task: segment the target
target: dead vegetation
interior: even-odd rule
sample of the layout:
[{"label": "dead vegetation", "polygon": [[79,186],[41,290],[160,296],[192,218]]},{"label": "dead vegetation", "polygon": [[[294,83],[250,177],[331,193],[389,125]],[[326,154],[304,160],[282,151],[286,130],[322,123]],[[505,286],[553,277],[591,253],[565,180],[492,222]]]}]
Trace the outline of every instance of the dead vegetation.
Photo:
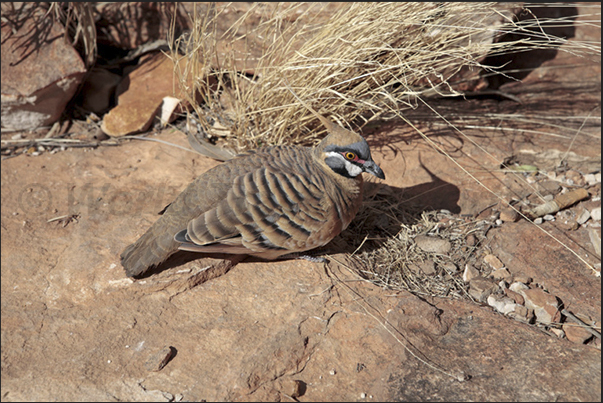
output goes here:
[{"label": "dead vegetation", "polygon": [[[483,272],[487,270],[480,269],[482,256],[487,247],[486,235],[495,225],[494,221],[488,218],[461,217],[445,210],[427,210],[409,200],[394,195],[386,186],[370,184],[361,210],[350,226],[336,241],[338,250],[346,249],[343,245],[348,245],[345,261],[337,262],[354,270],[364,278],[381,287],[396,290],[406,290],[423,297],[471,298],[466,291],[466,286],[462,279],[463,270],[466,264],[472,265]],[[422,250],[415,241],[416,237],[425,235],[432,236],[449,242],[450,250],[445,253],[439,253]],[[467,241],[468,237],[473,238],[470,245]]]},{"label": "dead vegetation", "polygon": [[[324,129],[315,117],[296,100],[282,82],[286,78],[299,96],[342,126],[357,128],[374,119],[416,107],[418,100],[434,96],[457,96],[485,71],[495,73],[496,66],[486,66],[482,62],[487,55],[521,52],[536,48],[555,49],[566,41],[548,34],[540,27],[546,23],[533,18],[518,22],[514,15],[521,9],[517,3],[350,3],[329,15],[324,4],[291,3],[270,5],[253,3],[226,32],[218,34],[217,23],[224,15],[236,13],[233,5],[195,6],[190,16],[192,29],[179,38],[173,38],[172,56],[177,77],[195,111],[204,135],[211,139],[224,139],[227,145],[239,150],[270,144],[313,144],[324,135]],[[578,43],[566,50],[587,56],[598,45]],[[497,40],[512,32],[514,40],[503,42]],[[192,86],[186,86],[190,74],[197,78]]]}]

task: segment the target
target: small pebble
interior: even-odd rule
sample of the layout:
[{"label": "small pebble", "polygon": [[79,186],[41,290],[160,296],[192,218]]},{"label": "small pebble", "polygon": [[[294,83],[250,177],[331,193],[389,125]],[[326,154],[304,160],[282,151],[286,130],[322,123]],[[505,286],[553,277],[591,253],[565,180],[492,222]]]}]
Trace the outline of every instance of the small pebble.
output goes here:
[{"label": "small pebble", "polygon": [[514,276],[515,282],[522,283],[523,283],[524,286],[531,283],[533,279],[530,277],[524,274],[518,274]]},{"label": "small pebble", "polygon": [[297,398],[304,395],[307,387],[306,383],[300,380],[295,380],[287,379],[282,381],[281,386],[281,392],[293,398]]},{"label": "small pebble", "polygon": [[486,302],[489,295],[499,288],[496,283],[489,279],[478,277],[471,280],[468,293],[476,300],[480,302]]},{"label": "small pebble", "polygon": [[538,224],[536,225],[542,224],[543,220],[543,218],[541,217],[539,217],[533,220],[534,224]]},{"label": "small pebble", "polygon": [[555,217],[556,217],[556,222],[558,223],[559,227],[565,230],[570,231],[576,230],[580,226],[576,221],[576,215],[574,210],[567,209],[558,212]]},{"label": "small pebble", "polygon": [[500,220],[501,220],[505,222],[516,222],[519,218],[519,214],[513,209],[509,207],[510,208],[505,208],[501,211],[500,216]]},{"label": "small pebble", "polygon": [[360,397],[361,399],[365,399],[367,395],[365,393],[361,393]]},{"label": "small pebble", "polygon": [[330,370],[329,374],[331,375],[335,375],[336,374],[336,370],[335,369],[331,369],[333,370]]},{"label": "small pebble", "polygon": [[534,310],[535,315],[538,322],[545,324],[558,323],[561,318],[561,313],[559,309],[559,303],[557,297],[554,295],[550,294],[539,288],[535,288],[533,289],[519,291],[525,299],[525,307]]},{"label": "small pebble", "polygon": [[601,221],[601,207],[596,207],[598,208],[595,208],[590,211],[590,215],[593,221]]},{"label": "small pebble", "polygon": [[510,298],[506,297],[501,297],[493,295],[489,295],[487,299],[487,304],[491,306],[500,312],[504,314],[508,314],[515,311],[515,307],[517,306],[514,301]]},{"label": "small pebble", "polygon": [[573,170],[568,170],[565,174],[567,181],[569,185],[570,181],[574,184],[579,186],[583,186],[586,182],[583,177],[582,174],[577,171]]},{"label": "small pebble", "polygon": [[560,339],[562,339],[565,335],[564,331],[561,329],[553,327],[551,327],[550,330],[553,333]]},{"label": "small pebble", "polygon": [[525,323],[532,323],[534,319],[534,314],[533,310],[528,309],[524,306],[520,305],[515,305],[515,309],[514,311],[509,313],[508,316],[509,316],[518,321]]},{"label": "small pebble", "polygon": [[509,288],[512,291],[521,294],[521,292],[529,289],[529,288],[525,283],[517,281],[516,281],[510,285]]},{"label": "small pebble", "polygon": [[496,280],[504,280],[508,282],[512,280],[513,276],[511,274],[507,269],[503,267],[504,268],[496,269],[489,275]]},{"label": "small pebble", "polygon": [[544,219],[542,220],[549,221],[554,221],[555,219],[555,217],[554,216],[550,214],[547,214],[542,217]]},{"label": "small pebble", "polygon": [[[594,336],[590,333],[588,329],[581,325],[573,321],[567,319],[562,328],[565,333],[566,338],[570,341],[580,344],[584,343],[588,340]],[[591,318],[585,315],[579,314],[575,315],[586,324],[592,326],[593,324]]]},{"label": "small pebble", "polygon": [[600,182],[600,172],[599,174],[599,178],[597,181],[597,176],[594,174],[588,174],[584,175],[584,179],[589,186],[592,186]]},{"label": "small pebble", "polygon": [[155,372],[159,371],[165,367],[175,353],[175,348],[166,346],[162,349],[150,355],[145,363],[145,368],[147,371],[151,371]]},{"label": "small pebble", "polygon": [[503,289],[506,295],[514,300],[516,304],[520,305],[524,305],[525,301],[525,300],[522,295],[508,288]]},{"label": "small pebble", "polygon": [[466,237],[466,241],[467,245],[471,246],[475,246],[477,242],[477,239],[474,234],[470,234]]},{"label": "small pebble", "polygon": [[467,264],[466,263],[465,269],[463,273],[463,281],[465,282],[469,282],[474,278],[479,277],[480,273],[479,272],[474,266]]},{"label": "small pebble", "polygon": [[476,218],[481,220],[482,219],[489,219],[492,215],[492,208],[490,207],[491,208],[487,208],[479,213]]},{"label": "small pebble", "polygon": [[442,254],[448,253],[451,249],[451,245],[449,241],[435,236],[419,235],[415,237],[415,242],[418,247],[422,250],[426,252],[431,252],[435,253]]},{"label": "small pebble", "polygon": [[420,262],[418,265],[422,272],[427,275],[431,276],[436,274],[435,265],[434,261],[432,260],[428,260],[424,262]]},{"label": "small pebble", "polygon": [[450,262],[446,262],[441,266],[449,273],[456,273],[458,270],[457,266],[454,263]]},{"label": "small pebble", "polygon": [[583,210],[577,218],[576,221],[578,224],[583,225],[591,217],[591,213],[588,210],[584,209]]},{"label": "small pebble", "polygon": [[494,255],[493,254],[489,254],[484,257],[484,262],[488,264],[491,268],[495,270],[502,269],[504,266],[502,262]]}]

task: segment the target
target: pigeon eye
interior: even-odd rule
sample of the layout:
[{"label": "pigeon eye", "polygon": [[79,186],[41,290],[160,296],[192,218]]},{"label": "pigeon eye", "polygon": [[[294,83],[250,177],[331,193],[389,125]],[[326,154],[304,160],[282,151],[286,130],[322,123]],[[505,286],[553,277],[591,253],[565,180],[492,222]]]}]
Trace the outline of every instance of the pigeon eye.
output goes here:
[{"label": "pigeon eye", "polygon": [[345,156],[346,159],[350,160],[354,160],[356,159],[356,155],[352,152],[346,152],[344,156]]}]

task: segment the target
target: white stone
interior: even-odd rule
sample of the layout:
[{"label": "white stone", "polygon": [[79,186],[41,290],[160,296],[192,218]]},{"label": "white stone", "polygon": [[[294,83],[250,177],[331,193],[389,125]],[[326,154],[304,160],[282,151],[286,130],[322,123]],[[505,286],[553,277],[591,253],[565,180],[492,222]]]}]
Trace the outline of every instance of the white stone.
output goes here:
[{"label": "white stone", "polygon": [[591,217],[591,213],[587,210],[585,208],[576,220],[577,223],[581,225],[585,223]]},{"label": "white stone", "polygon": [[601,207],[596,207],[598,208],[595,208],[590,211],[590,215],[593,221],[600,221],[601,219]]},{"label": "white stone", "polygon": [[601,183],[601,173],[599,172],[595,174],[592,174],[594,173],[584,175],[584,179],[590,187],[591,186],[597,184],[597,183]]},{"label": "white stone", "polygon": [[515,311],[516,304],[513,300],[507,297],[498,297],[491,294],[487,299],[487,303],[498,311],[504,314],[507,314]]},{"label": "white stone", "polygon": [[519,282],[513,282],[509,287],[510,290],[523,295],[522,291],[529,289],[529,288],[526,284]]},{"label": "white stone", "polygon": [[552,327],[551,326],[550,331],[553,333],[559,338],[561,339],[562,338],[565,336],[565,332],[561,329],[556,328]]},{"label": "white stone", "polygon": [[472,265],[466,264],[464,272],[462,277],[464,282],[469,282],[470,280],[479,276],[479,271],[474,267]]}]

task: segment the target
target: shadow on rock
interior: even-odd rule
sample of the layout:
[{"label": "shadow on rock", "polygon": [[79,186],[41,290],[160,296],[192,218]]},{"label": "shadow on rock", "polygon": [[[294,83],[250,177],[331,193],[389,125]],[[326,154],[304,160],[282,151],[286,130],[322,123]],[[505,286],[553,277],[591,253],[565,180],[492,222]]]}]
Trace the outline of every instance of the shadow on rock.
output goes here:
[{"label": "shadow on rock", "polygon": [[410,226],[418,223],[424,212],[444,209],[454,213],[460,213],[461,209],[458,203],[460,196],[460,189],[453,184],[442,180],[421,163],[422,168],[431,176],[432,181],[405,188],[395,187],[372,182],[366,183],[363,207],[347,229],[322,249],[318,250],[327,253],[352,253],[361,246],[363,252],[370,252],[381,247],[386,239],[394,237],[399,233],[402,224]]},{"label": "shadow on rock", "polygon": [[[513,23],[521,26],[525,31],[518,33],[510,32],[500,37],[497,42],[505,42],[522,41],[515,53],[512,49],[504,53],[487,56],[482,64],[493,67],[491,70],[485,70],[482,74],[488,81],[490,89],[497,89],[506,83],[522,80],[548,60],[554,59],[558,52],[557,48],[563,44],[565,40],[574,37],[575,31],[574,21],[578,15],[578,8],[565,5],[554,7],[534,5],[528,8],[522,9],[518,14],[514,16]],[[544,36],[552,37],[551,42],[554,46],[549,45],[545,48],[538,44],[545,40]],[[526,46],[530,46],[530,40],[535,41],[533,48],[526,51]],[[561,20],[567,23],[558,24]],[[534,32],[530,35],[524,32]],[[555,42],[554,38],[561,38]],[[534,22],[538,18],[538,23]]]}]

